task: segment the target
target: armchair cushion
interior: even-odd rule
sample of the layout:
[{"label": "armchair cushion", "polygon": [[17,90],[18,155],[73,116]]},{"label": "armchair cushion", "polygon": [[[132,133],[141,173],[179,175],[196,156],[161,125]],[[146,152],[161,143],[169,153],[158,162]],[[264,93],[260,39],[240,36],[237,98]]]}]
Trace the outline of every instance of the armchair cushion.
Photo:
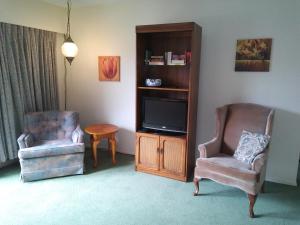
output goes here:
[{"label": "armchair cushion", "polygon": [[78,125],[79,116],[77,112],[67,111],[60,112],[58,111],[48,111],[44,112],[35,112],[26,114],[25,119],[25,125],[24,129],[26,133],[31,133],[35,141],[40,140],[51,140],[58,139],[71,138],[73,132]]},{"label": "armchair cushion", "polygon": [[200,164],[204,163],[216,168],[220,166],[222,168],[233,171],[241,171],[239,172],[254,174],[252,170],[251,172],[251,165],[237,160],[231,156],[226,154],[220,153],[214,156],[214,157],[203,159],[198,158],[196,162],[197,166],[200,166]]},{"label": "armchair cushion", "polygon": [[234,158],[241,161],[249,164],[253,161],[256,156],[264,151],[268,144],[270,139],[270,136],[257,133],[253,133],[243,130],[242,134],[240,138],[238,146],[234,154]]},{"label": "armchair cushion", "polygon": [[[200,178],[208,178],[220,183],[237,187],[247,190],[248,193],[255,193],[256,189],[255,190],[255,185],[258,179],[259,179],[259,175],[256,171],[252,170],[251,164],[245,163],[238,160],[231,156],[226,154],[221,153],[209,158],[197,158],[196,164],[195,177]],[[226,174],[226,176],[223,175]]]}]

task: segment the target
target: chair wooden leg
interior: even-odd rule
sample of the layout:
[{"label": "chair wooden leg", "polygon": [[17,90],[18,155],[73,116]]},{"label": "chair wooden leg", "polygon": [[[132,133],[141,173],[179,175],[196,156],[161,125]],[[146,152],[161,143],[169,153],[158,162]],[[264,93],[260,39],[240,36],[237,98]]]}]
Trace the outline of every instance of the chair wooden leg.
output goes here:
[{"label": "chair wooden leg", "polygon": [[254,195],[248,194],[249,204],[249,216],[250,218],[254,218],[255,214],[254,216],[254,210],[253,212],[254,205],[256,201],[257,195]]},{"label": "chair wooden leg", "polygon": [[196,196],[199,194],[199,179],[195,177],[193,181],[195,186],[195,193],[194,191],[193,195]]}]

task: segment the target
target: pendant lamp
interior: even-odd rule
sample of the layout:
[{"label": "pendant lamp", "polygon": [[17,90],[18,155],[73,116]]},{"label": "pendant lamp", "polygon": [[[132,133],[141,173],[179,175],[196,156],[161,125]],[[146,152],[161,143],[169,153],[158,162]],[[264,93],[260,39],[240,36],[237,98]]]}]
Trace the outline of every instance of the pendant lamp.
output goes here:
[{"label": "pendant lamp", "polygon": [[65,40],[61,48],[63,54],[70,64],[70,66],[74,58],[78,53],[78,48],[76,44],[73,41],[70,35],[70,20],[71,4],[71,0],[68,0],[67,3],[67,32],[65,35]]}]

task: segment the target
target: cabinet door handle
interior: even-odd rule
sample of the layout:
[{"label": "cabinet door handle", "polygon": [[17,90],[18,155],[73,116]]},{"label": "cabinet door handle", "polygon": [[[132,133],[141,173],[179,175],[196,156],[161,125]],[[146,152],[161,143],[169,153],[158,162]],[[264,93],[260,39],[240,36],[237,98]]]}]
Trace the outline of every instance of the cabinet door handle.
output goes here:
[{"label": "cabinet door handle", "polygon": [[163,148],[161,148],[160,151],[161,154],[163,154]]}]

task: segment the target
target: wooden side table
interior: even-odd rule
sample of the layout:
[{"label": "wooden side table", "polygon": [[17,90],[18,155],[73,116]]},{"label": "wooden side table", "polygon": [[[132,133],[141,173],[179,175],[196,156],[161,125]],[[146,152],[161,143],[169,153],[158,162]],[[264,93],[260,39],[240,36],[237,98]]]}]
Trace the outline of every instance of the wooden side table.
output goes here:
[{"label": "wooden side table", "polygon": [[108,139],[109,149],[111,148],[112,154],[112,163],[115,164],[116,162],[115,158],[116,150],[116,142],[115,135],[118,130],[118,127],[114,125],[108,124],[94,124],[86,127],[85,130],[86,133],[90,134],[90,140],[92,148],[92,152],[94,161],[93,166],[96,167],[98,166],[97,147],[97,146],[101,141],[104,137]]}]

